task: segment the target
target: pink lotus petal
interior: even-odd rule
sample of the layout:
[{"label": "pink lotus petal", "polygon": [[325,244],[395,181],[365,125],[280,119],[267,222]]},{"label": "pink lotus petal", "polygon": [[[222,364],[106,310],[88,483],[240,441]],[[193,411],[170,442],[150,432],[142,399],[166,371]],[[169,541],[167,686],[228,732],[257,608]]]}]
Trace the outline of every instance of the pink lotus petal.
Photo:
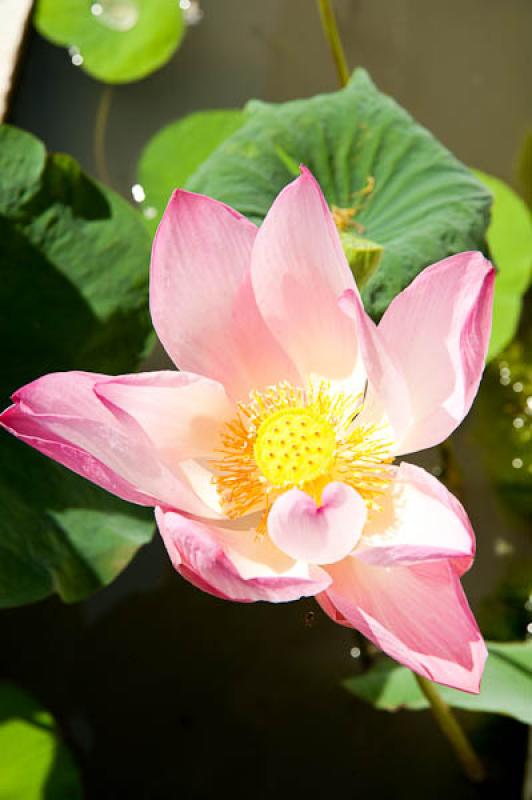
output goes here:
[{"label": "pink lotus petal", "polygon": [[0,424],[20,439],[64,465],[120,497],[144,505],[169,504],[192,513],[215,517],[220,516],[205,504],[189,486],[185,475],[172,472],[162,463],[153,445],[138,424],[130,415],[123,413],[119,419],[104,406],[94,392],[94,385],[108,376],[81,372],[51,373],[19,389],[14,395],[15,405],[6,410],[0,417]]},{"label": "pink lotus petal", "polygon": [[320,506],[306,493],[298,489],[293,489],[286,492],[275,501],[268,517],[268,531],[275,544],[284,552],[292,558],[315,564],[332,564],[347,556],[357,544],[367,517],[366,505],[360,495],[352,488],[345,484],[334,482],[327,485],[323,492]]},{"label": "pink lotus petal", "polygon": [[38,417],[23,411],[20,406],[12,405],[0,415],[0,426],[33,448],[122,499],[136,504],[150,506],[156,502],[154,498],[142,492],[103,463],[78,447],[74,446],[56,435],[52,435],[45,425],[40,422]]},{"label": "pink lotus petal", "polygon": [[[276,560],[285,566],[285,571],[279,572],[269,567],[267,562],[271,562],[271,544],[265,539],[264,545],[256,541],[257,534],[252,530],[242,531],[232,535],[230,531],[220,531],[173,512],[165,512],[159,507],[156,511],[156,519],[164,542],[175,569],[197,587],[218,597],[241,602],[267,601],[272,602],[286,602],[306,596],[313,596],[328,586],[330,582],[329,576],[318,567],[295,563],[278,553]],[[237,550],[237,538],[248,540],[247,556]],[[255,548],[257,560],[253,561],[250,555]],[[235,549],[227,544],[235,540]]]},{"label": "pink lotus petal", "polygon": [[363,356],[370,383],[370,391],[378,396],[396,433],[397,445],[394,453],[398,455],[434,446],[449,436],[467,414],[478,388],[484,365],[491,325],[494,271],[491,265],[479,252],[457,254],[428,267],[401,293],[394,299],[377,328],[362,310],[357,294],[347,292],[343,297],[340,305],[357,323]]},{"label": "pink lotus petal", "polygon": [[167,464],[176,465],[181,461],[192,458],[212,457],[214,448],[218,445],[221,426],[236,414],[235,405],[229,400],[222,385],[214,381],[187,372],[165,371],[134,374],[105,379],[95,385],[95,392],[100,399],[112,409],[121,409],[136,420],[147,434]]},{"label": "pink lotus petal", "polygon": [[383,566],[406,565],[426,561],[449,560],[461,575],[471,566],[475,552],[475,539],[471,524],[463,507],[441,482],[424,470],[416,466],[403,462],[397,467],[393,468],[394,480],[386,494],[380,500],[382,511],[372,513],[355,553],[357,557],[368,563]]},{"label": "pink lotus petal", "polygon": [[235,399],[246,398],[250,390],[285,379],[297,379],[294,368],[280,345],[274,340],[257,308],[250,282],[250,267],[251,251],[256,232],[255,226],[229,207],[209,198],[183,191],[176,191],[172,197],[160,224],[154,244],[151,268],[150,300],[152,319],[160,340],[171,357],[178,366],[221,382]]},{"label": "pink lotus petal", "polygon": [[357,290],[343,251],[338,234],[325,200],[317,183],[307,169],[303,168],[301,176],[284,188],[273,204],[256,237],[252,255],[252,281],[259,308],[274,335],[287,351],[303,376],[314,373],[331,378],[344,378],[350,375],[356,363],[357,347],[354,325],[339,310],[337,302],[339,296],[347,289]]},{"label": "pink lotus petal", "polygon": [[405,566],[386,567],[367,564],[355,557],[349,557],[341,563],[327,568],[334,582],[327,590],[324,603],[321,596],[317,598],[326,613],[343,624],[347,623],[358,630],[391,657],[429,679],[467,692],[478,693],[487,650],[463,592],[456,570],[444,561]]}]

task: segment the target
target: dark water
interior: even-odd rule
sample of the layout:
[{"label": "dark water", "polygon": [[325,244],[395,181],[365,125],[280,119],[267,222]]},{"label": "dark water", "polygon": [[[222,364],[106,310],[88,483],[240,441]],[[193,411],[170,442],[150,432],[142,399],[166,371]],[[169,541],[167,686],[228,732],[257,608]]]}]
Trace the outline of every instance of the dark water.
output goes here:
[{"label": "dark water", "polygon": [[[377,798],[519,798],[526,743],[526,727],[506,718],[468,714],[459,715],[489,767],[489,781],[480,789],[466,783],[428,713],[383,714],[348,696],[338,683],[361,667],[350,655],[354,634],[329,622],[310,600],[292,604],[239,606],[204,596],[173,573],[157,536],[113,585],[83,603],[68,607],[55,599],[0,613],[1,675],[32,691],[56,715],[80,764],[88,798],[150,798],[276,797],[357,798],[370,793]],[[527,0],[454,0],[437,4],[414,0],[346,0],[337,3],[351,64],[367,66],[380,88],[392,94],[465,161],[512,181],[514,156],[529,123],[532,100],[529,59],[532,28],[532,4]],[[135,181],[135,163],[146,139],[163,124],[193,109],[240,106],[251,96],[280,101],[335,88],[335,80],[311,0],[203,0],[205,16],[167,68],[139,84],[114,89],[108,136],[108,160],[114,184],[125,193]],[[42,137],[51,149],[71,152],[94,174],[92,141],[94,118],[103,87],[70,65],[66,53],[32,34],[11,120]],[[531,554],[530,534],[522,520],[510,518],[490,486],[467,423],[455,439],[464,481],[464,499],[480,540],[477,562],[464,582],[474,607],[492,590],[511,560]],[[438,455],[430,452],[421,461],[431,468]],[[513,554],[501,556],[500,539],[506,542]],[[313,625],[308,624],[307,612],[316,611]]]}]

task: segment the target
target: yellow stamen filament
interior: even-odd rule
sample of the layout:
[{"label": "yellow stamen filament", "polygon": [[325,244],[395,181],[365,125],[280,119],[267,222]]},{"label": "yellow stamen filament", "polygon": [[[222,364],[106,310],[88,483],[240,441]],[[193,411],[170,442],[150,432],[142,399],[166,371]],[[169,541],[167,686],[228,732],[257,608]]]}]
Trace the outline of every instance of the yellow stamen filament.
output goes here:
[{"label": "yellow stamen filament", "polygon": [[378,498],[390,483],[390,442],[386,441],[379,426],[358,424],[357,419],[362,409],[361,396],[334,391],[326,380],[305,389],[283,382],[260,392],[252,392],[248,403],[240,403],[238,416],[223,427],[218,457],[212,462],[216,484],[224,513],[230,518],[238,518],[258,510],[264,511],[258,531],[265,532],[268,512],[275,499],[290,488],[301,488],[319,502],[324,487],[332,481],[340,481],[353,487],[363,498],[370,510],[379,508]]}]

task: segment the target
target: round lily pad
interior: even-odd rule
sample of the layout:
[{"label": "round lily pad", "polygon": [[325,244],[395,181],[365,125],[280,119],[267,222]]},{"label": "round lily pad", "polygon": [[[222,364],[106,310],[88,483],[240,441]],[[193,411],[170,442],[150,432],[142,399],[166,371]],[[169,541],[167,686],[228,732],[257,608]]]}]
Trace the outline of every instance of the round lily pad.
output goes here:
[{"label": "round lily pad", "polygon": [[162,66],[169,60],[180,44],[184,31],[183,15],[177,0],[76,0],[38,0],[35,16],[35,24],[40,33],[54,43],[71,48],[73,63],[81,67],[90,75],[106,83],[124,83],[134,81],[144,77]]},{"label": "round lily pad", "polygon": [[277,194],[298,172],[298,164],[303,163],[315,174],[330,206],[346,220],[346,231],[369,240],[382,250],[382,256],[363,290],[366,307],[375,318],[379,318],[393,298],[427,265],[459,251],[482,248],[489,218],[490,194],[463,164],[391,98],[380,92],[363,69],[357,69],[347,86],[338,92],[277,104],[252,101],[246,108],[246,118],[242,127],[219,146],[189,179],[187,188],[222,200],[257,222],[262,221]]}]

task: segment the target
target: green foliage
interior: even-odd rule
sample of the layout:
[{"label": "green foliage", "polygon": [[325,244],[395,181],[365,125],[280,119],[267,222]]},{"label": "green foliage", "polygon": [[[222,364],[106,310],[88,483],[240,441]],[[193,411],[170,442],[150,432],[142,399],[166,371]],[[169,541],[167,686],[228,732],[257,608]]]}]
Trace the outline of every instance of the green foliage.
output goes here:
[{"label": "green foliage", "polygon": [[66,800],[82,800],[82,788],[77,768],[69,751],[60,738],[52,716],[46,711],[27,693],[9,684],[0,684],[0,797],[4,800]]},{"label": "green foliage", "polygon": [[[488,643],[489,654],[479,696],[442,686],[438,687],[442,697],[450,706],[472,711],[497,713],[510,716],[526,724],[532,724],[532,705],[530,701],[532,694],[532,642],[501,643],[493,642]],[[427,708],[428,704],[411,671],[388,659],[381,659],[365,673],[344,681],[345,687],[353,694],[382,710],[395,711],[401,708],[416,710]]]},{"label": "green foliage", "polygon": [[513,512],[532,517],[532,318],[525,310],[518,337],[485,372],[480,391],[475,404],[473,435],[481,450],[490,474],[502,498]]},{"label": "green foliage", "polygon": [[530,209],[532,210],[532,130],[529,130],[525,136],[519,152],[517,164],[517,177],[521,194]]},{"label": "green foliage", "polygon": [[[384,248],[381,262],[363,291],[366,305],[373,317],[379,317],[393,298],[427,265],[455,252],[483,247],[491,197],[464,166],[390,98],[378,91],[364,70],[358,68],[347,86],[338,92],[277,105],[252,101],[246,108],[247,117],[242,127],[220,145],[192,176],[186,187],[224,201],[258,222],[262,221],[276,195],[293,177],[299,163],[307,164],[319,181],[329,203],[344,209],[356,207],[351,230]],[[372,178],[376,183],[368,192]]]},{"label": "green foliage", "polygon": [[38,0],[35,16],[35,24],[41,34],[56,44],[77,48],[83,60],[81,66],[88,74],[106,83],[119,84],[137,80],[148,75],[162,66],[169,60],[178,47],[184,34],[184,20],[177,0],[91,0]]},{"label": "green foliage", "polygon": [[186,182],[201,164],[223,141],[240,128],[245,119],[244,111],[234,110],[216,110],[193,113],[163,128],[147,144],[142,154],[138,167],[138,178],[146,193],[145,212],[151,228],[155,229],[174,189],[184,186]]},{"label": "green foliage", "polygon": [[[140,216],[120,198],[89,180],[71,158],[61,155],[47,157],[43,145],[32,136],[9,126],[0,126],[0,237],[0,273],[2,284],[0,323],[1,358],[0,401],[3,407],[14,389],[47,372],[77,368],[108,372],[133,370],[152,335],[147,305],[147,287],[150,241]],[[119,501],[2,433],[0,460],[0,607],[38,600],[55,590],[67,601],[79,599],[110,581],[131,557],[139,545],[151,539],[153,528],[150,513]]]},{"label": "green foliage", "polygon": [[487,240],[491,254],[498,271],[495,286],[493,325],[488,357],[489,361],[501,352],[513,338],[517,329],[521,312],[522,298],[532,278],[532,218],[526,204],[501,180],[474,169],[474,174],[492,193],[494,198],[491,220],[487,233]]},{"label": "green foliage", "polygon": [[487,637],[502,641],[515,639],[520,637],[532,621],[532,558],[511,559],[503,577],[497,584],[495,590],[482,600],[476,615],[482,630]]}]

